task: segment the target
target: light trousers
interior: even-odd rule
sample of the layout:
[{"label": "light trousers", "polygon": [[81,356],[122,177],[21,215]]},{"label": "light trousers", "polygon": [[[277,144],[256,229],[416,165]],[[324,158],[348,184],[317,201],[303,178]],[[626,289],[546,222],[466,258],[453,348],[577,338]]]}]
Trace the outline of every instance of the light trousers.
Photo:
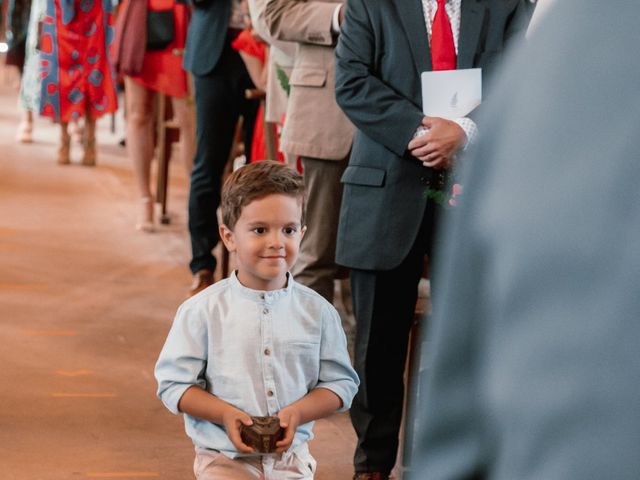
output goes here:
[{"label": "light trousers", "polygon": [[291,271],[296,281],[314,290],[332,303],[334,295],[334,279],[338,270],[335,258],[336,240],[343,186],[340,182],[341,177],[348,164],[346,159],[339,161],[315,159],[303,156],[304,177],[307,193],[306,202],[307,230],[302,240],[298,258]]},{"label": "light trousers", "polygon": [[217,451],[196,447],[196,456],[194,464],[194,470],[197,480],[253,480],[257,479],[268,480],[313,480],[316,467],[316,462],[309,452],[306,442],[294,450],[282,453],[259,456],[241,457],[232,459]]}]

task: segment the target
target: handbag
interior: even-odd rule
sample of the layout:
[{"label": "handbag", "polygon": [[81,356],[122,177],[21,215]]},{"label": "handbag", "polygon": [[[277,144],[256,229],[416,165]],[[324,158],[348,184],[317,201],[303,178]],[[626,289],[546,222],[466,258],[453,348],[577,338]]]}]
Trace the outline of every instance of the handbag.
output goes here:
[{"label": "handbag", "polygon": [[118,14],[115,27],[114,54],[113,61],[115,70],[119,75],[133,76],[137,75],[141,72],[144,60],[147,22],[147,7],[146,0],[130,0],[125,2]]},{"label": "handbag", "polygon": [[147,33],[146,50],[149,51],[165,49],[174,39],[175,32],[174,29],[174,13],[172,8],[167,10],[160,10],[156,11],[152,10],[147,10]]}]

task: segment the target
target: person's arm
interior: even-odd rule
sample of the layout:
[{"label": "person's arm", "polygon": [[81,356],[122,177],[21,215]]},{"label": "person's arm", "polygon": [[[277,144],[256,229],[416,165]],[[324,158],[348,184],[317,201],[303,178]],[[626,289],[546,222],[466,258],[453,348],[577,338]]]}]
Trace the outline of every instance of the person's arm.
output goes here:
[{"label": "person's arm", "polygon": [[264,19],[271,35],[278,40],[332,46],[335,42],[335,33],[332,28],[332,22],[334,14],[340,3],[297,0],[267,0],[266,7],[264,13]]},{"label": "person's arm", "polygon": [[158,395],[167,408],[174,414],[185,413],[224,426],[230,439],[239,452],[251,452],[251,448],[242,443],[239,434],[240,423],[252,423],[247,414],[228,404],[206,391],[206,380],[203,374],[207,364],[207,317],[209,313],[203,308],[188,301],[179,308],[155,367],[155,374],[158,384]]},{"label": "person's arm", "polygon": [[[438,169],[450,167],[454,156],[459,150],[465,147],[469,141],[473,142],[477,133],[477,128],[475,121],[480,110],[479,108],[474,111],[470,117],[452,120],[430,117],[423,118],[422,125],[429,129],[427,133],[414,139],[409,143],[408,148],[413,156],[422,161],[425,166]],[[501,36],[502,40],[501,50],[507,52],[523,38],[529,21],[528,10],[525,0],[519,0],[512,8],[504,24],[504,29]],[[490,83],[491,78],[483,78],[485,82]]]},{"label": "person's arm", "polygon": [[[373,138],[400,157],[404,155],[415,131],[421,123],[424,116],[419,105],[399,93],[377,76],[379,57],[381,53],[377,51],[373,28],[367,1],[362,0],[349,0],[346,6],[344,19],[336,49],[336,101],[355,126],[369,137]],[[411,69],[413,65],[398,65],[398,69],[406,68]]]},{"label": "person's arm", "polygon": [[282,41],[278,40],[271,35],[265,21],[265,12],[267,0],[248,0],[248,4],[251,17],[252,26],[261,38],[268,44],[274,47],[281,52],[281,56],[286,55],[293,58],[295,54],[296,47],[295,43]]},{"label": "person's arm", "polygon": [[[398,94],[392,87],[376,76],[377,53],[373,31],[371,17],[364,0],[351,0],[347,6],[336,53],[337,60],[336,71],[336,96],[338,103],[351,121],[369,137],[374,138],[399,156],[403,156],[407,150],[427,167],[438,168],[447,168],[456,152],[464,145],[467,138],[466,134],[459,124],[453,121],[436,117],[424,117],[420,107],[412,101]],[[420,125],[429,129],[426,134],[413,138]],[[412,68],[412,65],[399,65],[398,68]]]},{"label": "person's arm", "polygon": [[254,84],[256,88],[264,91],[266,88],[266,74],[265,76],[266,69],[264,64],[256,57],[242,51],[238,51],[243,61],[251,79]]},{"label": "person's arm", "polygon": [[359,379],[350,362],[346,339],[339,315],[333,306],[327,305],[321,314],[322,332],[320,348],[320,365],[317,384],[307,395],[282,409],[278,414],[281,421],[281,425],[285,430],[285,437],[277,445],[278,451],[285,451],[292,443],[297,427],[302,424],[327,416],[337,411],[344,411],[349,408],[359,386]]},{"label": "person's arm", "polygon": [[285,434],[282,440],[276,442],[277,452],[282,452],[288,449],[293,441],[298,426],[330,415],[342,407],[343,402],[339,396],[332,391],[325,388],[316,388],[301,399],[280,410],[278,416],[280,419],[280,426],[285,429]]},{"label": "person's arm", "polygon": [[183,413],[224,426],[227,434],[234,446],[239,452],[245,453],[249,453],[254,450],[244,443],[241,439],[240,431],[242,424],[249,426],[253,423],[249,415],[241,410],[211,394],[199,387],[194,385],[187,389],[182,396],[178,404],[178,410]]}]

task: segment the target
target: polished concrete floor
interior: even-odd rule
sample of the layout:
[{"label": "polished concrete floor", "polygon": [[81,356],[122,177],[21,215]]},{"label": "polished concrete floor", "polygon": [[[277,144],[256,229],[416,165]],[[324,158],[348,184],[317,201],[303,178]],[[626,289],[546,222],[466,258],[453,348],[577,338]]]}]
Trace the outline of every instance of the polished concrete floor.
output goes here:
[{"label": "polished concrete floor", "polygon": [[[157,478],[175,480],[192,478],[193,447],[183,431],[181,419],[170,414],[155,396],[154,363],[170,326],[174,312],[183,299],[190,280],[188,239],[185,222],[187,181],[180,165],[172,165],[169,205],[172,223],[152,235],[134,231],[137,205],[131,167],[122,148],[116,145],[122,133],[110,133],[108,118],[100,121],[98,167],[58,166],[55,161],[58,128],[42,118],[36,124],[33,145],[15,144],[14,136],[19,117],[16,105],[17,90],[6,83],[0,87],[0,363],[0,479],[5,480],[63,480],[92,478],[119,479]],[[317,422],[311,448],[319,463],[317,480],[340,480],[352,477],[351,460],[355,439],[348,417],[342,414]],[[81,152],[73,151],[74,163]]]}]

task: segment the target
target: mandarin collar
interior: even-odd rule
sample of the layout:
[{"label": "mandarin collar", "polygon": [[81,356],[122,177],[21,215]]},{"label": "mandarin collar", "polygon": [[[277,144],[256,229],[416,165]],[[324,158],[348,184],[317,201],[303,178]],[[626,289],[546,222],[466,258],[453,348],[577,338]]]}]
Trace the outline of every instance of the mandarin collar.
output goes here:
[{"label": "mandarin collar", "polygon": [[237,277],[236,271],[233,271],[229,278],[233,291],[237,292],[244,297],[259,303],[265,303],[269,304],[274,302],[289,295],[292,290],[294,282],[292,275],[287,271],[287,285],[283,288],[275,290],[257,290],[246,287],[240,283]]}]

